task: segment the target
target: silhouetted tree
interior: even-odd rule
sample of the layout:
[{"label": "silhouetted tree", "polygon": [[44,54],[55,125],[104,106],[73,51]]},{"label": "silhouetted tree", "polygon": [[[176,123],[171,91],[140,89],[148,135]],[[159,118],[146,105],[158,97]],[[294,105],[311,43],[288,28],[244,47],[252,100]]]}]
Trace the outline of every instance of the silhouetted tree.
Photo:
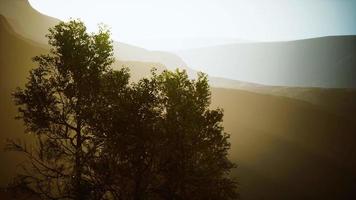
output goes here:
[{"label": "silhouetted tree", "polygon": [[159,107],[159,92],[156,80],[147,79],[143,79],[136,83],[132,83],[132,85],[124,90],[115,90],[116,86],[115,78],[105,82],[108,84],[99,96],[104,98],[98,104],[96,112],[93,116],[92,123],[92,127],[97,131],[96,139],[100,141],[102,145],[100,153],[93,163],[93,168],[96,169],[96,176],[100,185],[105,186],[109,194],[117,199],[147,199],[149,192],[154,186],[157,176],[157,158],[158,152],[162,150],[159,145],[162,138],[160,129],[161,115],[162,111]]},{"label": "silhouetted tree", "polygon": [[100,88],[100,83],[103,76],[110,71],[108,67],[114,62],[112,41],[108,30],[102,27],[97,34],[88,34],[85,26],[82,22],[74,20],[67,23],[61,22],[53,28],[49,29],[50,33],[47,35],[51,49],[50,54],[37,56],[33,60],[39,65],[31,71],[25,89],[18,88],[14,95],[15,102],[19,107],[20,117],[25,123],[27,132],[36,136],[38,144],[32,150],[25,145],[11,140],[7,148],[23,152],[29,157],[31,167],[26,168],[26,174],[19,176],[17,180],[25,184],[37,194],[44,198],[53,199],[69,198],[74,199],[85,199],[91,196],[92,187],[91,170],[88,164],[91,156],[95,155],[97,146],[92,142],[93,134],[87,123],[87,118],[93,103]]},{"label": "silhouetted tree", "polygon": [[107,101],[101,101],[103,110],[96,112],[95,123],[104,118],[111,119],[92,126],[97,128],[104,147],[95,163],[97,170],[100,175],[101,184],[111,189],[110,194],[118,199],[235,199],[239,196],[236,191],[236,182],[228,176],[230,171],[235,165],[228,160],[227,156],[230,145],[228,141],[229,135],[223,132],[222,122],[223,114],[221,109],[209,110],[210,100],[210,91],[206,75],[199,73],[197,80],[190,80],[185,71],[178,71],[172,72],[166,71],[159,75],[153,73],[151,77],[143,79],[126,90],[126,92],[109,90],[113,95],[104,95]]},{"label": "silhouetted tree", "polygon": [[129,83],[129,73],[127,69],[113,70],[108,67],[114,62],[112,44],[108,30],[100,26],[98,34],[88,34],[83,23],[75,20],[67,23],[62,22],[50,30],[48,37],[52,53],[35,57],[38,67],[32,70],[24,89],[18,89],[14,94],[15,103],[19,106],[20,118],[24,120],[27,132],[36,136],[37,145],[32,148],[15,141],[9,141],[8,149],[22,152],[27,155],[30,165],[23,166],[26,172],[15,179],[18,186],[40,196],[45,199],[122,199],[126,200],[155,199],[227,199],[234,199],[238,197],[236,190],[237,183],[229,177],[229,172],[235,165],[229,161],[227,157],[230,146],[228,141],[229,135],[223,131],[222,123],[223,115],[222,109],[209,109],[211,97],[207,77],[200,72],[195,80],[189,79],[185,71],[168,71],[158,74],[153,70],[151,76],[134,83]]},{"label": "silhouetted tree", "polygon": [[223,131],[222,123],[223,113],[221,109],[209,109],[211,98],[207,76],[199,72],[196,80],[190,80],[185,71],[181,72],[177,70],[176,72],[171,72],[167,71],[158,76],[163,108],[163,133],[165,141],[160,159],[162,163],[160,170],[160,175],[164,178],[160,189],[161,193],[165,199],[234,199],[238,197],[236,190],[236,182],[228,177],[230,171],[235,165],[229,161],[227,157],[230,144],[228,141],[229,135]]}]

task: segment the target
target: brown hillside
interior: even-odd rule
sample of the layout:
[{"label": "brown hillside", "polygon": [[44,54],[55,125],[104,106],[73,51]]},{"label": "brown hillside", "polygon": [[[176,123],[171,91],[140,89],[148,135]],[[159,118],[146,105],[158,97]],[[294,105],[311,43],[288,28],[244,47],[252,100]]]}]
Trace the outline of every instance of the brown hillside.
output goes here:
[{"label": "brown hillside", "polygon": [[355,155],[356,151],[356,128],[352,122],[326,112],[311,104],[287,98],[260,94],[239,90],[213,89],[213,106],[218,106],[223,108],[225,112],[224,122],[225,130],[231,134],[231,158],[237,162],[239,166],[235,171],[241,185],[241,194],[244,199],[349,199],[356,189]]},{"label": "brown hillside", "polygon": [[[0,67],[0,92],[1,96],[0,101],[0,148],[3,149],[6,138],[24,138],[22,122],[14,120],[15,115],[16,117],[17,110],[12,101],[11,96],[11,92],[18,86],[23,86],[29,71],[33,65],[31,58],[36,55],[47,52],[46,50],[40,46],[29,40],[22,38],[15,34],[3,16],[0,15]],[[17,155],[13,153],[6,153],[0,150],[0,161],[1,165],[0,172],[0,186],[2,186],[8,182],[10,177],[14,174],[19,160]]]}]

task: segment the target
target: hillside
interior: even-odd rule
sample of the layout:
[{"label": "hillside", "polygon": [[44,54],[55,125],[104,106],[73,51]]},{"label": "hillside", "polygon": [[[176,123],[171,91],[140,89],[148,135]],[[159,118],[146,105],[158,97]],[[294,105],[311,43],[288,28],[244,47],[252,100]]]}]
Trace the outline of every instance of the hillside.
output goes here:
[{"label": "hillside", "polygon": [[216,76],[249,82],[271,85],[307,87],[346,88],[356,88],[356,54],[356,36],[334,36],[332,37],[326,37],[284,42],[248,43],[242,43],[223,45],[180,51],[176,53],[191,67],[196,69],[200,69]]},{"label": "hillside", "polygon": [[[240,165],[234,172],[241,184],[241,194],[244,199],[280,199],[315,198],[324,197],[325,191],[330,191],[330,197],[343,197],[339,195],[352,195],[352,190],[355,184],[355,163],[353,157],[355,150],[355,135],[356,129],[351,121],[327,112],[312,104],[293,99],[245,91],[214,88],[212,92],[213,97],[212,102],[214,107],[222,107],[225,111],[224,125],[226,131],[231,133],[231,158]],[[30,57],[47,51],[41,46],[14,33],[5,19],[1,18],[1,52],[0,58],[1,64],[1,92],[4,96],[1,100],[1,131],[0,138],[2,142],[8,137],[14,138],[18,137],[29,140],[23,136],[22,123],[13,119],[16,114],[16,110],[10,98],[10,93],[15,87],[23,84],[31,65]],[[0,169],[1,185],[5,185],[15,173],[16,165],[21,159],[18,154],[1,152],[0,160],[3,164]],[[130,62],[122,61],[119,65],[137,66],[136,71],[140,72],[149,69],[145,66],[155,65],[158,63],[150,63]],[[137,74],[132,76],[137,78],[141,74]],[[164,69],[162,65],[159,70]]]},{"label": "hillside", "polygon": [[150,51],[143,48],[138,47],[123,43],[117,42],[115,40],[114,45],[114,52],[115,56],[118,60],[125,61],[143,62],[156,63],[158,63],[165,66],[170,69],[180,68],[187,69],[189,70],[183,60],[177,56],[173,54],[166,52],[154,51]]},{"label": "hillside", "polygon": [[[233,171],[240,183],[242,199],[355,199],[356,183],[356,162],[355,158],[356,148],[356,131],[354,114],[356,110],[356,97],[354,89],[334,89],[269,86],[212,77],[210,81],[214,86],[233,88],[225,89],[216,87],[212,89],[212,107],[220,107],[224,109],[224,125],[226,132],[231,134],[231,147],[230,156],[239,166]],[[25,0],[0,0],[0,13],[3,14],[4,6],[10,6],[14,10],[25,14],[20,16],[14,12],[0,17],[0,94],[0,148],[3,147],[5,139],[9,137],[27,140],[30,138],[24,136],[22,122],[13,120],[17,110],[12,102],[10,94],[16,87],[24,84],[29,71],[34,65],[31,61],[31,57],[47,52],[47,47],[41,38],[51,24],[59,22],[33,10]],[[177,56],[164,52],[149,51],[141,48],[121,43],[115,43],[115,54],[118,59],[114,67],[126,66],[130,68],[133,81],[147,75],[151,67],[157,67],[159,72],[166,68],[172,68],[176,65],[184,67],[184,62]],[[0,186],[5,186],[15,174],[16,164],[23,159],[19,154],[0,151]],[[224,57],[225,47],[221,50],[214,50],[217,56],[222,56],[219,71],[224,71],[225,66],[229,67],[228,59],[236,61],[236,55],[242,59],[244,53]],[[258,77],[266,76],[273,72],[282,72],[270,77],[283,77],[283,70],[271,68],[267,72],[257,67],[263,72],[257,73]],[[251,62],[251,64],[268,63],[268,56],[275,54],[266,50],[255,50],[267,56]],[[208,66],[218,62],[214,57],[199,53]],[[279,66],[295,67],[298,63],[308,61],[290,60],[290,64],[283,60]],[[297,72],[293,72],[293,77],[287,76],[292,81],[304,81],[311,76],[301,78]],[[260,47],[260,44],[245,44],[252,57],[253,48]],[[27,19],[42,26],[37,29],[27,24]],[[350,43],[344,45],[348,50],[353,50],[351,36]],[[295,48],[297,58],[301,60],[301,56]],[[335,84],[345,83],[335,78]],[[287,48],[286,53],[292,54],[292,49]],[[325,56],[331,50],[324,49]],[[340,54],[345,50],[335,49]],[[233,48],[225,54],[233,53]],[[326,68],[329,60],[324,60]],[[335,76],[344,75],[335,72]],[[243,57],[243,62],[250,62]],[[298,46],[295,41],[290,43]],[[315,43],[316,49],[320,43]],[[306,69],[306,73],[313,69]],[[337,56],[329,59],[338,59]],[[311,53],[306,50],[305,54]],[[349,74],[346,78],[354,74]]]},{"label": "hillside", "polygon": [[[45,36],[48,32],[48,28],[53,26],[57,24],[59,20],[42,14],[37,11],[31,7],[30,3],[26,0],[0,0],[0,14],[4,16],[17,34],[21,35],[26,38],[28,38],[38,43],[43,45],[47,45],[47,40]],[[128,61],[154,63],[159,63],[166,66],[167,68],[174,69],[178,67],[182,68],[186,68],[186,64],[184,63],[182,59],[173,54],[166,52],[154,51],[150,51],[142,48],[127,44],[116,41],[114,41],[114,45],[115,53],[116,58],[121,61]]]},{"label": "hillside", "polygon": [[272,86],[264,85],[253,83],[234,80],[223,78],[213,77],[209,77],[209,83],[215,87],[221,88],[234,89],[254,92],[256,93],[265,94],[284,97],[300,100],[314,105],[321,109],[334,114],[345,117],[351,120],[356,120],[354,114],[356,111],[356,88],[329,88],[307,87],[299,87],[277,86]]},{"label": "hillside", "polygon": [[[17,114],[17,110],[14,105],[11,98],[11,92],[13,92],[16,87],[23,86],[29,71],[33,65],[31,58],[36,55],[47,52],[46,50],[39,45],[31,41],[16,35],[3,16],[0,15],[0,91],[1,96],[0,101],[0,148],[3,149],[6,138],[24,138],[22,122],[15,120],[14,118]],[[0,186],[4,186],[10,180],[9,178],[15,174],[16,166],[19,161],[18,155],[11,153],[6,153],[1,150],[0,153],[0,161],[1,165],[0,172]]]},{"label": "hillside", "polygon": [[356,189],[356,163],[355,159],[356,147],[356,128],[353,122],[321,110],[316,106],[304,102],[283,97],[259,94],[240,90],[218,89],[214,88],[212,92],[212,106],[222,107],[225,111],[224,122],[225,131],[231,134],[231,159],[237,162],[238,167],[234,172],[240,182],[242,199],[353,199]]},{"label": "hillside", "polygon": [[36,11],[37,10],[32,9],[30,3],[26,0],[0,0],[0,14],[6,17],[9,22],[14,29],[15,32],[19,33],[26,38],[28,38],[42,44],[47,44],[47,40],[44,35],[48,33],[48,28],[54,26],[60,21],[49,16],[45,16]]}]

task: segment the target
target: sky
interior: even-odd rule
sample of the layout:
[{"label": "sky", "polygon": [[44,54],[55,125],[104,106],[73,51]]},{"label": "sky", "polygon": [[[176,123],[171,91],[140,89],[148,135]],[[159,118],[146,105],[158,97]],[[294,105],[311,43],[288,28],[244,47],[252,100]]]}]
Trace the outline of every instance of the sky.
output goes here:
[{"label": "sky", "polygon": [[30,0],[30,4],[41,13],[66,21],[72,18],[79,18],[84,21],[90,31],[95,31],[98,23],[103,23],[111,27],[113,38],[118,41],[135,45],[152,50],[165,50],[172,51],[227,43],[253,41],[283,41],[335,35],[356,35],[356,0],[231,0],[102,0],[98,1],[90,0]]}]

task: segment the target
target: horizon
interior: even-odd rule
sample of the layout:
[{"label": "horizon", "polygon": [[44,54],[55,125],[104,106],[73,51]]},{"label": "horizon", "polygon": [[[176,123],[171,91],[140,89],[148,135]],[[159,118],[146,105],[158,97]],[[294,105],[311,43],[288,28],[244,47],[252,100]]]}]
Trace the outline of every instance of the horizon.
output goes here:
[{"label": "horizon", "polygon": [[[178,1],[173,1],[169,3],[159,0],[155,0],[148,3],[137,0],[133,1],[122,0],[117,2],[108,0],[103,3],[88,1],[65,2],[61,1],[29,0],[30,5],[38,11],[49,16],[65,21],[71,18],[78,18],[87,24],[89,31],[97,31],[97,24],[104,23],[111,28],[114,40],[141,47],[149,50],[172,51],[243,42],[265,42],[290,41],[328,36],[349,35],[356,35],[356,28],[353,24],[356,17],[356,13],[351,11],[356,5],[356,1],[340,1],[332,0],[324,1],[318,0],[312,1],[280,1],[272,3],[268,1],[259,2],[255,1],[244,2],[240,1],[220,1],[212,0],[202,2],[198,0],[185,4]],[[97,14],[93,15],[94,10]],[[85,9],[81,8],[85,5]]]},{"label": "horizon", "polygon": [[[308,0],[275,0],[249,0],[194,0],[185,2],[157,0],[119,0],[115,1],[51,0],[0,0],[0,125],[0,164],[0,200],[27,199],[152,199],[156,200],[175,199],[266,200],[285,199],[291,200],[310,199],[348,200],[356,198],[356,30],[356,0]],[[42,1],[42,9],[32,4]],[[233,31],[238,26],[243,32]],[[244,12],[234,8],[239,5]],[[96,26],[101,21],[104,26]]]}]

